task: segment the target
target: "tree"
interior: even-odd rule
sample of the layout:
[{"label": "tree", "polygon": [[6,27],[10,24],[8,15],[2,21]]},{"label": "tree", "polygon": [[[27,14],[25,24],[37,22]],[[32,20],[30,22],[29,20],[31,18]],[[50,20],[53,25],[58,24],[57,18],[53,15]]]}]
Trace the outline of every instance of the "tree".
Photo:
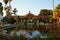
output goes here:
[{"label": "tree", "polygon": [[13,24],[17,21],[13,18],[11,16],[9,19],[9,23],[12,24]]},{"label": "tree", "polygon": [[42,33],[47,33],[46,27],[47,25],[45,24],[48,24],[52,22],[52,17],[53,11],[51,10],[45,9],[43,9],[39,12],[41,13],[37,16],[39,16],[39,21],[42,22],[40,23],[45,25],[40,25],[40,28],[42,29],[40,29]]},{"label": "tree", "polygon": [[8,0],[3,0],[6,5],[8,2]]},{"label": "tree", "polygon": [[0,4],[0,13],[3,17],[3,7],[1,1]]},{"label": "tree", "polygon": [[60,10],[60,4],[57,4],[59,5],[55,8],[58,9]]},{"label": "tree", "polygon": [[57,17],[59,17],[60,19],[60,4],[58,4],[54,11],[57,13]]},{"label": "tree", "polygon": [[41,13],[37,16],[40,16],[40,19],[42,19],[42,22],[47,23],[45,22],[49,22],[49,18],[52,18],[53,11],[52,10],[44,9],[43,9],[39,12]]},{"label": "tree", "polygon": [[8,17],[2,17],[4,18],[0,21],[4,22],[8,22],[9,21]]},{"label": "tree", "polygon": [[[11,5],[10,5],[12,0],[3,0],[5,4],[5,7],[4,8],[6,12],[6,15],[8,16],[12,15],[10,14],[11,12]],[[9,3],[9,6],[6,4]]]},{"label": "tree", "polygon": [[16,15],[17,9],[15,7],[13,11],[14,13],[12,14]]},{"label": "tree", "polygon": [[24,37],[26,36],[20,35],[20,40],[26,40],[28,39]]},{"label": "tree", "polygon": [[6,4],[11,1],[13,0],[3,0],[5,4]]},{"label": "tree", "polygon": [[12,24],[13,24],[17,21],[13,18],[11,16],[10,18],[6,16],[7,17],[5,17],[0,21],[5,22]]},{"label": "tree", "polygon": [[[60,20],[60,4],[59,4],[54,8],[54,12],[56,20],[56,25],[57,25],[55,29],[53,33],[55,35],[53,36],[59,37],[60,35],[60,25],[59,27],[60,23],[59,25],[60,22],[59,23]],[[57,21],[58,19],[59,21]],[[57,24],[57,23],[58,23],[58,24]]]},{"label": "tree", "polygon": [[41,15],[52,15],[52,10],[45,9],[41,9],[40,13],[38,14]]},{"label": "tree", "polygon": [[43,40],[38,36],[37,36],[33,39],[36,40]]}]

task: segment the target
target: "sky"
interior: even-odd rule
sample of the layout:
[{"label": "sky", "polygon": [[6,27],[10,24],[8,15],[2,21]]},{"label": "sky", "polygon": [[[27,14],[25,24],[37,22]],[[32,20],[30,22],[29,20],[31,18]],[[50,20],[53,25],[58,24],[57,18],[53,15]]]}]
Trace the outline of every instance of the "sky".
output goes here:
[{"label": "sky", "polygon": [[[11,2],[12,10],[15,8],[17,8],[18,12],[17,11],[17,15],[26,15],[30,10],[32,14],[37,15],[38,15],[41,9],[53,9],[53,5],[52,0],[12,0]],[[54,7],[56,7],[60,2],[60,0],[54,0]],[[0,0],[0,3],[1,1],[4,7],[4,5],[3,0]],[[4,15],[7,15],[5,13],[4,11]]]}]

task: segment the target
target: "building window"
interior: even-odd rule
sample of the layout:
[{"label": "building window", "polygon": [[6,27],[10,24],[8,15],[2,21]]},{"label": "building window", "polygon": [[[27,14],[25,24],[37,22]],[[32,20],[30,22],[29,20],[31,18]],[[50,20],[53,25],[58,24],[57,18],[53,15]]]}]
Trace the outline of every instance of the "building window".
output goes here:
[{"label": "building window", "polygon": [[31,23],[29,22],[33,22],[31,19],[27,21],[27,22]]}]

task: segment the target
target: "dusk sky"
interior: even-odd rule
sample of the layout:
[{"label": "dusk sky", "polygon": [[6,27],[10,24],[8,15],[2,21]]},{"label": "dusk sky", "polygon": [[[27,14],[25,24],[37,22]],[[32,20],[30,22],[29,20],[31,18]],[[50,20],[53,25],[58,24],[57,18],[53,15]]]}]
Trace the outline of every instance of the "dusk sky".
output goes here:
[{"label": "dusk sky", "polygon": [[[11,4],[12,8],[12,9],[17,8],[18,12],[16,13],[19,15],[24,15],[28,13],[30,10],[32,14],[37,15],[38,15],[41,9],[53,9],[53,5],[52,0],[12,0]],[[54,0],[54,6],[57,6],[60,2],[60,0]],[[3,0],[0,0],[0,3],[1,1],[4,5]]]}]

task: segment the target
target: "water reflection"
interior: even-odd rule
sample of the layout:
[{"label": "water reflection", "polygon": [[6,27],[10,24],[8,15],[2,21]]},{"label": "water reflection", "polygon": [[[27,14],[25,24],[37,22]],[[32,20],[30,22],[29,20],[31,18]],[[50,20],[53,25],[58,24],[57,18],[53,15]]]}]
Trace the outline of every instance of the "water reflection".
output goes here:
[{"label": "water reflection", "polygon": [[[38,36],[42,38],[45,37],[46,39],[47,35],[45,34],[41,34],[41,32],[37,30],[32,31],[30,32],[22,30],[18,30],[20,31],[16,31],[16,35],[18,36],[22,35],[26,37],[27,38],[32,38]],[[13,36],[14,32],[15,31],[11,31],[10,35]]]},{"label": "water reflection", "polygon": [[37,30],[36,30],[32,32],[32,36],[36,37],[37,36],[41,36],[42,34]]},{"label": "water reflection", "polygon": [[26,39],[27,37],[27,40],[31,39],[29,40],[34,39],[32,38],[39,36],[37,37],[43,38],[47,38],[47,35],[46,34],[42,34],[40,30],[41,30],[41,29],[40,25],[19,25],[21,26],[10,28],[11,29],[6,29],[7,31],[6,35],[7,34],[9,34],[10,37],[13,37],[15,34],[17,36],[16,39],[18,36],[19,40],[22,34]]}]

